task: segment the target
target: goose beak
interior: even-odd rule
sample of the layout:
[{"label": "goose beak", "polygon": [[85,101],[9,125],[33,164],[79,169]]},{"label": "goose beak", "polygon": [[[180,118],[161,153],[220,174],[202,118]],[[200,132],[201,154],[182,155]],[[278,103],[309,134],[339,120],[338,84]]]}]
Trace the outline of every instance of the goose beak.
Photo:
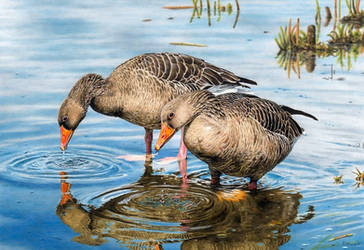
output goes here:
[{"label": "goose beak", "polygon": [[60,126],[61,139],[61,143],[60,147],[62,151],[66,150],[68,144],[74,132],[73,130],[69,130],[63,127],[63,125]]},{"label": "goose beak", "polygon": [[173,136],[176,131],[176,130],[168,126],[166,122],[163,122],[161,126],[161,129],[160,134],[155,146],[156,151],[158,151],[162,148],[165,143],[167,143],[169,139]]}]

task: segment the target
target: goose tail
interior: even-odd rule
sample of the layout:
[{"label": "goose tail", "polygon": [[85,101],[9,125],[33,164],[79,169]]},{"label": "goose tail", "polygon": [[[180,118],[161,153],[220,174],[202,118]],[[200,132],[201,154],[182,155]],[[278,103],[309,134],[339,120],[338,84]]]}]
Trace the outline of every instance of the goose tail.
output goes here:
[{"label": "goose tail", "polygon": [[257,82],[254,81],[246,78],[240,77],[239,78],[239,83],[245,83],[253,85],[257,85]]},{"label": "goose tail", "polygon": [[281,108],[289,113],[293,115],[302,115],[308,117],[317,121],[319,120],[314,116],[310,114],[303,111],[294,109],[290,107],[283,105],[281,105]]}]

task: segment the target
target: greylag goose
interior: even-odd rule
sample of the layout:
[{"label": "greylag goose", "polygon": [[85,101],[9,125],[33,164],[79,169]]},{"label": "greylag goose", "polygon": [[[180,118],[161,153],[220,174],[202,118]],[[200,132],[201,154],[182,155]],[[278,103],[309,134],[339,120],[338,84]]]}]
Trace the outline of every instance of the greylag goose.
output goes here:
[{"label": "greylag goose", "polygon": [[169,140],[178,129],[184,127],[183,139],[187,149],[197,157],[208,164],[211,176],[211,184],[218,184],[221,173],[229,175],[250,178],[249,189],[256,189],[257,181],[265,174],[271,170],[289,154],[296,139],[302,134],[303,130],[291,115],[303,115],[317,120],[313,115],[285,106],[278,105],[272,101],[260,98],[256,96],[242,93],[229,93],[216,96],[207,90],[203,90],[182,95],[174,99],[163,107],[161,114],[161,132],[155,147],[157,151]]},{"label": "greylag goose", "polygon": [[[181,94],[211,87],[216,85],[229,84],[247,87],[244,83],[257,85],[254,81],[237,76],[231,72],[208,63],[198,58],[182,54],[162,53],[150,53],[134,57],[123,63],[113,70],[109,77],[105,79],[97,74],[87,74],[77,81],[60,107],[58,115],[58,121],[61,133],[61,151],[65,150],[75,130],[86,115],[89,106],[97,112],[107,115],[121,118],[145,128],[145,134],[146,154],[151,155],[152,129],[160,129],[160,113],[163,106],[169,101]],[[187,153],[182,141],[178,157],[185,158]]]}]

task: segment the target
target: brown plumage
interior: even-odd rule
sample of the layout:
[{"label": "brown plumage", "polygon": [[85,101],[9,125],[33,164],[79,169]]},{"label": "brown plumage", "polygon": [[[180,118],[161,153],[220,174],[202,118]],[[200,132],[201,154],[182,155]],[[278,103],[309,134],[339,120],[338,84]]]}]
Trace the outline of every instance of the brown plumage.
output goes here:
[{"label": "brown plumage", "polygon": [[72,89],[60,108],[58,116],[58,122],[61,128],[61,149],[65,149],[74,131],[85,116],[89,105],[96,111],[103,114],[122,118],[130,122],[141,126],[146,129],[146,135],[147,153],[151,153],[150,148],[152,129],[160,129],[160,113],[163,106],[169,101],[181,94],[211,87],[215,85],[228,84],[239,85],[248,87],[242,83],[256,84],[254,81],[239,77],[228,71],[210,64],[202,60],[188,55],[167,53],[152,53],[141,55],[133,58],[120,65],[105,79],[99,75],[95,74],[87,74],[78,81]]},{"label": "brown plumage", "polygon": [[156,145],[157,150],[180,128],[184,127],[184,143],[193,154],[208,164],[214,182],[218,182],[219,176],[223,173],[234,176],[250,177],[253,190],[256,181],[273,168],[287,156],[291,150],[296,139],[302,134],[303,130],[291,116],[293,114],[301,114],[317,120],[314,116],[285,106],[281,106],[271,101],[252,95],[237,93],[232,93],[216,96],[206,90],[190,93],[180,96],[168,103],[163,109],[161,114],[162,128],[160,137]]}]

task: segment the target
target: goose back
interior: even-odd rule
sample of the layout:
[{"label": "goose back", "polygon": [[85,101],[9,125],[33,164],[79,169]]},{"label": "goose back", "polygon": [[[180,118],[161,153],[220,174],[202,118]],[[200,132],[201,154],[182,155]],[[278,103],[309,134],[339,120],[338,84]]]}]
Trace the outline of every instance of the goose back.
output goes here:
[{"label": "goose back", "polygon": [[256,82],[245,78],[240,77],[229,71],[215,66],[199,58],[183,54],[171,53],[148,53],[133,58],[122,64],[114,70],[115,73],[126,69],[138,71],[140,77],[149,78],[153,76],[157,78],[161,82],[163,82],[165,86],[169,86],[177,90],[183,90],[180,94],[197,90],[206,89],[213,86],[225,84],[239,85],[247,87],[249,86],[243,84],[246,83],[256,85]]},{"label": "goose back", "polygon": [[229,71],[217,67],[197,58],[183,54],[163,53],[150,53],[137,56],[125,62],[116,68],[106,80],[108,84],[109,88],[104,95],[93,98],[92,106],[96,111],[105,114],[120,117],[132,123],[151,129],[160,129],[160,113],[164,105],[177,96],[185,93],[208,88],[215,85],[226,84],[231,84],[245,86],[243,82],[251,84],[256,84],[254,81],[239,77]]},{"label": "goose back", "polygon": [[299,125],[293,118],[290,112],[286,111],[283,107],[290,108],[288,107],[279,105],[272,101],[253,95],[241,93],[231,93],[229,94],[224,94],[217,97],[222,102],[225,107],[228,107],[226,111],[232,116],[239,117],[244,116],[249,117],[257,121],[262,127],[271,132],[280,134],[286,137],[291,141],[298,137],[302,134],[303,130]]}]

